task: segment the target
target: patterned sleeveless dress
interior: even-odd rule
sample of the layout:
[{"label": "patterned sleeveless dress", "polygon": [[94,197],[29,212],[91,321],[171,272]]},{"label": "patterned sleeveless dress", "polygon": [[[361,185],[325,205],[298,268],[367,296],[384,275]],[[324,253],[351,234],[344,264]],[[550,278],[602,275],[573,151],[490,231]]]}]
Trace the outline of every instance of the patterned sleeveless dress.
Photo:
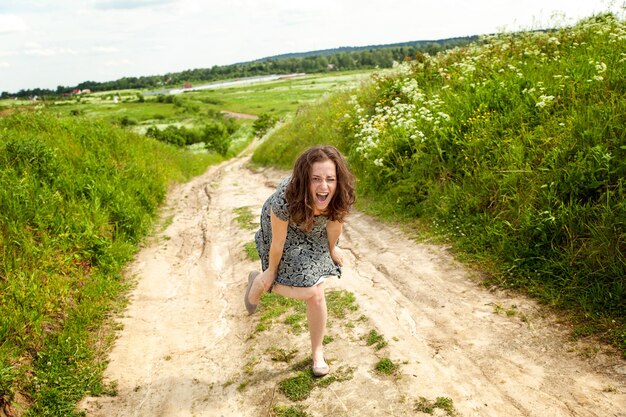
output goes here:
[{"label": "patterned sleeveless dress", "polygon": [[[320,280],[330,275],[341,277],[341,267],[335,264],[330,255],[326,227],[328,219],[324,216],[316,216],[312,230],[308,232],[304,232],[290,220],[282,256],[278,269],[277,277],[275,282],[288,286],[301,287],[312,287]],[[269,267],[269,253],[272,237],[270,214],[270,209],[279,219],[289,221],[288,203],[285,198],[285,192],[291,176],[281,181],[275,192],[267,199],[263,206],[260,219],[260,228],[255,235],[255,241],[258,253],[261,259],[263,271]]]}]

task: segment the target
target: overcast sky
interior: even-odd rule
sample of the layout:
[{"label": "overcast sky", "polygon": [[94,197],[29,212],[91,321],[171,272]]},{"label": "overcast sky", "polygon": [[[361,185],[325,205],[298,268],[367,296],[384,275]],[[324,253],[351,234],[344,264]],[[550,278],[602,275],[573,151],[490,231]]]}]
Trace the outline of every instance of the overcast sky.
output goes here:
[{"label": "overcast sky", "polygon": [[21,89],[42,88],[54,89],[58,86],[74,86],[83,81],[110,81],[126,76],[158,75],[190,69],[232,64],[284,53],[301,52],[347,46],[358,46],[438,39],[524,29],[536,29],[571,24],[584,17],[611,10],[623,16],[624,0],[504,0],[306,0],[0,0],[0,91],[16,92]]}]

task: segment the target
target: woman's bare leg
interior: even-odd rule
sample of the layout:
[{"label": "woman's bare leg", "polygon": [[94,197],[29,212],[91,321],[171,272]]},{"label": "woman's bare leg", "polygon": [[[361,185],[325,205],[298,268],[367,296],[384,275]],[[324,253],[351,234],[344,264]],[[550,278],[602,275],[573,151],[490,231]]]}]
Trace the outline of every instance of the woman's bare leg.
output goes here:
[{"label": "woman's bare leg", "polygon": [[323,339],[326,329],[327,313],[327,309],[324,290],[324,283],[311,287],[293,287],[276,284],[273,291],[286,297],[305,301],[306,305],[306,310],[311,342],[313,366],[319,367],[325,365],[323,349]]}]

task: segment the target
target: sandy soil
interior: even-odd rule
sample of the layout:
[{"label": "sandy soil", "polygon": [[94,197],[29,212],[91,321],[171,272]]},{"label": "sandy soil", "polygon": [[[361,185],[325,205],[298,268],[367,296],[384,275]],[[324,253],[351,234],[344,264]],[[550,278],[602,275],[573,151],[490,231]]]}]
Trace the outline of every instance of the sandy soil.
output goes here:
[{"label": "sandy soil", "polygon": [[[541,416],[626,416],[626,363],[603,346],[569,339],[568,328],[529,299],[478,286],[476,274],[456,262],[443,247],[415,243],[393,227],[385,226],[360,213],[351,214],[340,242],[348,260],[342,278],[327,281],[327,291],[344,289],[354,293],[360,309],[341,320],[329,318],[328,333],[334,340],[325,347],[332,373],[346,379],[314,388],[307,400],[292,402],[279,391],[279,382],[295,375],[293,364],[272,361],[267,349],[298,350],[293,362],[305,360],[310,354],[308,333],[295,334],[279,319],[268,331],[256,332],[260,313],[248,317],[242,302],[248,271],[260,265],[247,259],[242,245],[253,240],[254,230],[244,229],[235,221],[234,209],[248,206],[257,218],[262,205],[284,173],[269,170],[256,173],[247,168],[246,156],[219,165],[171,192],[163,217],[169,225],[149,240],[128,271],[138,282],[121,322],[123,326],[110,357],[105,379],[117,382],[117,397],[85,398],[79,406],[90,416],[237,416],[271,416],[273,405],[300,406],[311,416],[385,416],[428,415],[415,409],[420,398],[432,401],[442,396],[451,399],[458,416]],[[382,376],[373,371],[380,358],[389,358],[401,367],[395,376]],[[384,336],[389,345],[378,351],[363,339],[373,329]],[[442,409],[436,408],[433,415],[447,415]]]}]

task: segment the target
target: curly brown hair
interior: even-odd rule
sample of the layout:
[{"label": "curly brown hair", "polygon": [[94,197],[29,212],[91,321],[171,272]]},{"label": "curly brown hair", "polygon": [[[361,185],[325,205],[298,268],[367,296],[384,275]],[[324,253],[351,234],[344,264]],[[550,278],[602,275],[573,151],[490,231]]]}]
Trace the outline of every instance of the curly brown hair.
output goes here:
[{"label": "curly brown hair", "polygon": [[325,145],[310,148],[304,151],[295,162],[291,179],[286,189],[285,197],[289,205],[290,218],[304,231],[310,231],[313,225],[314,216],[309,187],[311,180],[311,170],[314,163],[329,160],[335,164],[337,185],[335,192],[325,214],[329,220],[342,222],[355,201],[355,178],[349,169],[348,164],[343,155],[333,146]]}]

